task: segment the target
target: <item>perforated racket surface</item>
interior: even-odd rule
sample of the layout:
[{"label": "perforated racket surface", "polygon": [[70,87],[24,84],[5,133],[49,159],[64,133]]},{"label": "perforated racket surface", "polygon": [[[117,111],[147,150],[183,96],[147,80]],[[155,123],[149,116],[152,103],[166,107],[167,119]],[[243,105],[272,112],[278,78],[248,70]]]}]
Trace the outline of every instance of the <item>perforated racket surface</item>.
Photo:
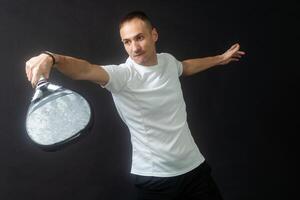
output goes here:
[{"label": "perforated racket surface", "polygon": [[88,133],[92,126],[93,119],[93,115],[91,107],[88,101],[79,94],[71,90],[50,83],[45,80],[41,80],[38,84],[27,113],[26,120],[26,130],[29,137],[32,141],[44,150],[53,151],[60,149],[66,145],[74,142],[87,133]]}]

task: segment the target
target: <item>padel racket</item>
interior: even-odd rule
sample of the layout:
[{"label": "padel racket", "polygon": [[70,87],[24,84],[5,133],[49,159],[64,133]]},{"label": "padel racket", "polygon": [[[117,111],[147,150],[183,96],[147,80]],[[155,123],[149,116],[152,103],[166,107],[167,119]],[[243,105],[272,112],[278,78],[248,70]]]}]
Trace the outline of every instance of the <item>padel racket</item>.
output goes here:
[{"label": "padel racket", "polygon": [[42,77],[37,85],[28,110],[26,118],[26,130],[30,139],[42,149],[48,151],[55,151],[61,149],[67,145],[79,140],[83,136],[90,132],[93,122],[93,112],[89,102],[79,94],[73,91],[51,83]]}]

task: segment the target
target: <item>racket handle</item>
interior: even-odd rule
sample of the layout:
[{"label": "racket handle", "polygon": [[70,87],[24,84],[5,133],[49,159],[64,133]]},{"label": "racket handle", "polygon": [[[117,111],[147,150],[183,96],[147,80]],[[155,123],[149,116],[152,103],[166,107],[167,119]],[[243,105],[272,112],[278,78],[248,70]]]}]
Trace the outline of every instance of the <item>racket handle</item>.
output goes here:
[{"label": "racket handle", "polygon": [[48,91],[50,92],[54,92],[59,89],[63,87],[53,84],[49,83],[47,79],[42,75],[41,76],[36,86],[34,95],[33,96],[31,101],[34,101],[41,98],[44,94],[44,92]]},{"label": "racket handle", "polygon": [[48,84],[47,80],[42,74],[36,86],[34,95],[33,96],[31,102],[32,102],[42,97],[43,95],[42,87],[43,88]]},{"label": "racket handle", "polygon": [[38,89],[45,85],[46,83],[47,85],[47,80],[42,74],[36,86],[36,89]]},{"label": "racket handle", "polygon": [[42,97],[43,96],[43,92],[42,91],[38,89],[39,90],[36,90],[31,100],[31,102],[32,102]]}]

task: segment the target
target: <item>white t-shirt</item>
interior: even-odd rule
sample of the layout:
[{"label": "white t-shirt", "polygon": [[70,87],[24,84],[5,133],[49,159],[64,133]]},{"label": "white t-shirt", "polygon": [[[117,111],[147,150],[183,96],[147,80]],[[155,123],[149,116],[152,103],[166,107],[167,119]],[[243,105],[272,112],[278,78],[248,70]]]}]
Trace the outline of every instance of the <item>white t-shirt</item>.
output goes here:
[{"label": "white t-shirt", "polygon": [[179,77],[182,73],[182,64],[171,55],[166,53],[157,54],[158,64],[153,66],[144,66],[136,64],[130,57],[125,63],[118,65],[110,65],[102,66],[109,75],[109,81],[104,87],[109,90],[112,94],[114,102],[120,116],[128,127],[131,135],[132,151],[132,164],[131,173],[146,176],[169,177],[183,174],[199,166],[205,160],[200,152],[193,139],[187,123],[186,106],[183,97]]}]

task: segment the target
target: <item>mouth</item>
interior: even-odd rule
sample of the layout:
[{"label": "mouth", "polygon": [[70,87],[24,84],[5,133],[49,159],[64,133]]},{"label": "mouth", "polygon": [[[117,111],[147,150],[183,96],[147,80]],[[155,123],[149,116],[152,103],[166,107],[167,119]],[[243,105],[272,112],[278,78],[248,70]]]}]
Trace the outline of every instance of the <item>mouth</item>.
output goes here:
[{"label": "mouth", "polygon": [[133,57],[139,57],[145,53],[143,52],[138,54],[133,55]]}]

